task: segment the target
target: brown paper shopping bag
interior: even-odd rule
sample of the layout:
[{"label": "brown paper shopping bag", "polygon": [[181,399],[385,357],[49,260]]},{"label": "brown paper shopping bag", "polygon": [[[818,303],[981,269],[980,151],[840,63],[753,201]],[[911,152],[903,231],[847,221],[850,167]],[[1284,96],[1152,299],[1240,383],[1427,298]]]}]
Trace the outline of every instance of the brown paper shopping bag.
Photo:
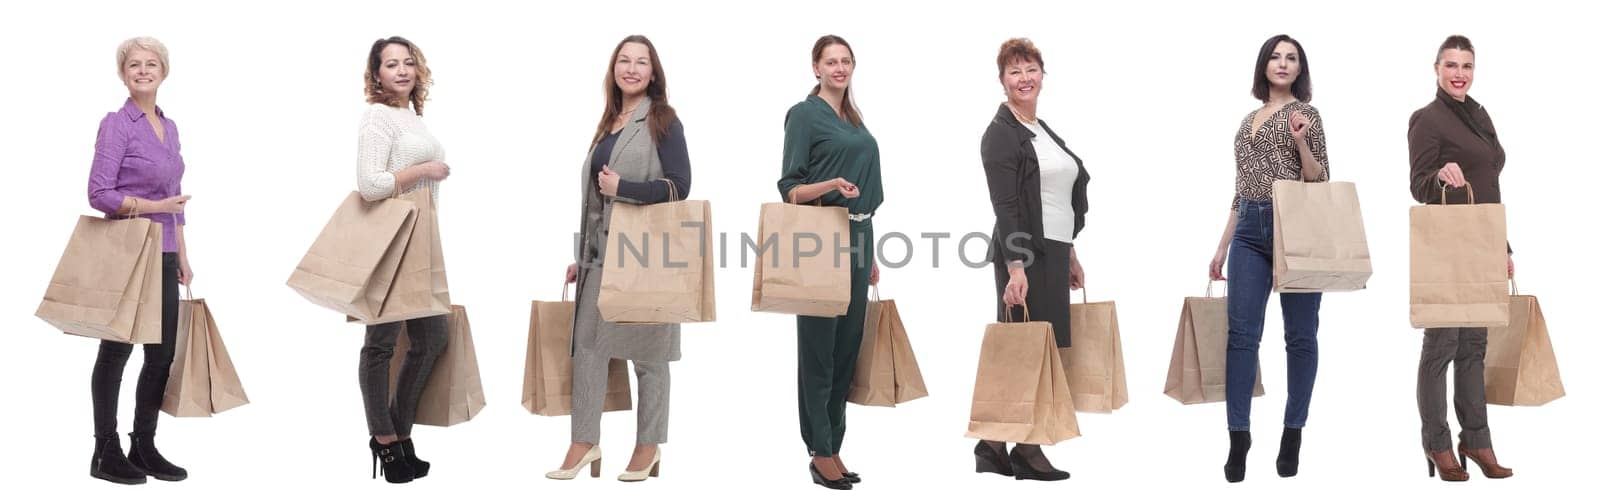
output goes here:
[{"label": "brown paper shopping bag", "polygon": [[[575,303],[568,300],[568,289],[564,287],[561,302],[532,301],[522,392],[522,405],[530,412],[537,415],[552,416],[570,415],[571,411],[572,375],[572,333]],[[613,358],[608,365],[607,390],[603,404],[603,411],[623,411],[632,409],[632,391],[627,371],[627,361]]]},{"label": "brown paper shopping bag", "polygon": [[686,323],[715,321],[714,256],[711,251],[712,227],[710,202],[679,200],[675,186],[668,179],[669,201],[650,205],[637,205],[619,202],[612,204],[604,256],[605,265],[599,290],[598,307],[604,320],[621,323]]},{"label": "brown paper shopping bag", "polygon": [[851,254],[839,252],[847,249],[850,243],[848,218],[846,208],[834,206],[810,206],[781,203],[764,203],[761,208],[759,229],[757,239],[759,252],[755,267],[751,307],[752,311],[830,317],[846,314],[850,301]]},{"label": "brown paper shopping bag", "polygon": [[1030,322],[1024,305],[1023,323],[1011,323],[1009,308],[1006,322],[988,325],[983,338],[969,424],[966,437],[986,440],[1049,445],[1079,436],[1080,432],[1068,382],[1050,322]]},{"label": "brown paper shopping bag", "polygon": [[[367,290],[367,301],[381,303],[382,307],[378,314],[369,316],[349,315],[348,321],[369,324],[378,324],[452,313],[436,211],[431,200],[431,192],[425,188],[402,195],[396,199],[413,202],[416,217],[409,241],[401,255],[392,279],[376,278]],[[378,288],[386,288],[384,293]]]},{"label": "brown paper shopping bag", "polygon": [[1510,308],[1510,323],[1508,328],[1489,329],[1485,366],[1485,386],[1487,403],[1511,406],[1539,406],[1564,396],[1565,392],[1546,323],[1536,296],[1518,294],[1513,280]]},{"label": "brown paper shopping bag", "polygon": [[1129,400],[1116,307],[1114,301],[1088,303],[1085,289],[1083,303],[1070,304],[1072,346],[1066,350],[1064,361],[1075,409],[1080,412],[1109,413],[1124,406]]},{"label": "brown paper shopping bag", "polygon": [[301,260],[287,282],[288,286],[313,303],[352,317],[373,318],[380,313],[403,254],[410,242],[417,218],[416,206],[410,201],[395,199],[368,202],[357,192],[352,192],[345,198]]},{"label": "brown paper shopping bag", "polygon": [[[1505,208],[1500,204],[1417,205],[1410,208],[1410,317],[1413,327],[1505,327],[1509,322],[1508,269]],[[1470,183],[1467,187],[1470,202],[1475,202]]]},{"label": "brown paper shopping bag", "polygon": [[[1221,402],[1226,400],[1226,358],[1228,339],[1227,297],[1212,297],[1211,286],[1208,282],[1206,297],[1186,297],[1184,303],[1170,362],[1164,392],[1184,404]],[[1258,363],[1256,384],[1253,391],[1255,397],[1265,395]]]},{"label": "brown paper shopping bag", "polygon": [[894,300],[880,300],[876,285],[872,290],[873,298],[867,305],[862,342],[847,400],[860,405],[893,407],[898,404],[927,396],[928,392]]},{"label": "brown paper shopping bag", "polygon": [[87,216],[80,216],[35,315],[68,334],[134,344],[161,343],[162,224],[144,218],[114,220]]},{"label": "brown paper shopping bag", "polygon": [[238,374],[223,342],[214,318],[203,299],[194,299],[185,286],[186,299],[179,302],[177,335],[173,360],[160,410],[176,417],[206,417],[250,403]]},{"label": "brown paper shopping bag", "polygon": [[1273,183],[1274,261],[1274,291],[1281,293],[1351,291],[1364,289],[1372,271],[1362,216],[1355,185],[1349,182],[1324,182],[1312,183],[1288,180],[1278,180]]},{"label": "brown paper shopping bag", "polygon": [[[461,305],[451,305],[447,325],[448,344],[437,359],[420,397],[416,411],[415,424],[446,427],[468,421],[477,415],[485,405],[485,400],[479,367],[467,312]],[[398,335],[390,368],[390,385],[392,394],[410,345],[409,337],[403,330]]]}]

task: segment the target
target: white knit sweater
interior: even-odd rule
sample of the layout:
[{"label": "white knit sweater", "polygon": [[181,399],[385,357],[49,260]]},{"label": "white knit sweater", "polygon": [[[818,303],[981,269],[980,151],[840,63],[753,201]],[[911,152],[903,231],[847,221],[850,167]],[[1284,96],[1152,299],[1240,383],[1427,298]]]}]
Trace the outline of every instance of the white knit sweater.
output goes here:
[{"label": "white knit sweater", "polygon": [[395,172],[425,162],[444,159],[444,148],[430,133],[418,115],[408,108],[400,108],[382,104],[371,104],[361,123],[357,159],[357,180],[359,193],[368,201],[375,201],[412,191],[427,186],[436,206],[439,198],[438,183],[431,179],[421,178],[413,187],[396,192]]}]

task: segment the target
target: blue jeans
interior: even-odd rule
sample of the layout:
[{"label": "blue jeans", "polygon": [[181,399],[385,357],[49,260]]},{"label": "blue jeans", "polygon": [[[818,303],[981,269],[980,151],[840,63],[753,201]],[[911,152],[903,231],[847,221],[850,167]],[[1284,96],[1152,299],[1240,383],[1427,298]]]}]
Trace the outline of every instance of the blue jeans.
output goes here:
[{"label": "blue jeans", "polygon": [[[1242,200],[1236,215],[1237,223],[1230,247],[1227,269],[1229,330],[1226,369],[1226,402],[1229,431],[1249,431],[1253,389],[1258,375],[1260,342],[1263,334],[1267,302],[1272,289],[1273,273],[1273,207],[1270,201]],[[1284,422],[1286,428],[1302,428],[1306,422],[1318,364],[1317,332],[1321,293],[1291,293],[1279,295],[1283,318],[1288,368],[1288,386]]]}]

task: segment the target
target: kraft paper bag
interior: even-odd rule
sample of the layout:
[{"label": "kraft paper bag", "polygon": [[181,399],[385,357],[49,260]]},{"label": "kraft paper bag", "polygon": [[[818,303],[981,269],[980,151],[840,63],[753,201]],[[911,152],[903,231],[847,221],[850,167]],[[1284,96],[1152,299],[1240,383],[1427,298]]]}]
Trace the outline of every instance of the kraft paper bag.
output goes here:
[{"label": "kraft paper bag", "polygon": [[[1170,362],[1164,391],[1167,395],[1184,404],[1192,404],[1222,402],[1226,400],[1226,373],[1228,333],[1227,297],[1213,297],[1209,283],[1206,297],[1186,297],[1184,303]],[[1253,391],[1254,398],[1265,395],[1258,363],[1256,384]]]},{"label": "kraft paper bag", "polygon": [[379,302],[383,305],[376,316],[349,315],[348,321],[369,324],[376,324],[448,314],[452,311],[438,225],[437,214],[431,199],[431,192],[425,188],[402,195],[397,199],[413,203],[416,216],[410,239],[397,265],[392,281],[387,286],[387,293],[378,292],[386,281],[377,279],[367,291],[367,300]]},{"label": "kraft paper bag", "polygon": [[206,417],[250,403],[238,374],[223,342],[215,320],[204,300],[189,298],[179,302],[177,335],[173,361],[160,410],[176,417]]},{"label": "kraft paper bag", "polygon": [[[451,305],[447,325],[448,345],[436,360],[418,403],[415,420],[417,424],[446,427],[469,421],[477,415],[486,404],[475,347],[466,310],[460,305]],[[391,398],[410,345],[409,337],[403,329],[397,337],[390,368]]]},{"label": "kraft paper bag", "polygon": [[[1418,205],[1410,208],[1410,319],[1414,328],[1447,327],[1506,327],[1509,322],[1508,261],[1505,208],[1499,204],[1464,204],[1444,205]],[[1474,199],[1468,185],[1469,199]]]},{"label": "kraft paper bag", "polygon": [[867,306],[862,343],[847,401],[861,405],[893,407],[898,404],[927,396],[928,392],[895,302],[891,300],[881,300],[878,295],[878,288],[873,286],[873,299]]},{"label": "kraft paper bag", "polygon": [[67,334],[134,344],[161,343],[162,267],[162,225],[146,218],[110,219],[87,216],[80,216],[35,315]]},{"label": "kraft paper bag", "polygon": [[1022,323],[1005,322],[988,325],[983,338],[968,430],[965,437],[987,440],[1049,445],[1080,436],[1080,431],[1068,381],[1050,322],[1029,322],[1025,307]]},{"label": "kraft paper bag", "polygon": [[[576,303],[568,300],[568,290],[564,287],[561,302],[532,301],[522,392],[522,404],[530,413],[546,416],[570,415],[573,371],[571,337]],[[627,361],[613,358],[608,365],[607,388],[603,403],[603,411],[625,411],[632,409],[632,391],[627,370]]]},{"label": "kraft paper bag", "polygon": [[1072,346],[1066,350],[1064,360],[1074,407],[1080,412],[1109,413],[1127,404],[1129,397],[1122,353],[1122,346],[1115,302],[1087,302],[1086,289],[1083,303],[1070,304]]},{"label": "kraft paper bag", "polygon": [[417,208],[411,201],[396,199],[367,202],[355,191],[345,198],[301,260],[287,282],[288,286],[312,303],[352,317],[373,318],[380,313],[399,266],[400,260],[410,242],[418,216]]},{"label": "kraft paper bag", "polygon": [[810,206],[781,203],[765,203],[761,207],[757,246],[760,251],[754,272],[751,311],[825,317],[844,316],[850,303],[851,254],[839,252],[850,247],[848,214],[845,208],[833,206]]},{"label": "kraft paper bag", "polygon": [[1312,183],[1278,179],[1273,185],[1274,245],[1274,292],[1286,293],[1353,291],[1364,289],[1372,273],[1372,268],[1361,211],[1355,185],[1349,182],[1324,182]]},{"label": "kraft paper bag", "polygon": [[619,323],[687,323],[715,321],[714,258],[711,247],[713,234],[710,202],[679,200],[676,190],[669,179],[669,202],[641,205],[618,202],[612,204],[597,306],[604,320]]},{"label": "kraft paper bag", "polygon": [[1508,328],[1489,329],[1485,366],[1485,384],[1487,403],[1511,406],[1539,406],[1564,396],[1565,392],[1546,323],[1537,297],[1530,295],[1518,295],[1513,281],[1510,308],[1510,323]]}]

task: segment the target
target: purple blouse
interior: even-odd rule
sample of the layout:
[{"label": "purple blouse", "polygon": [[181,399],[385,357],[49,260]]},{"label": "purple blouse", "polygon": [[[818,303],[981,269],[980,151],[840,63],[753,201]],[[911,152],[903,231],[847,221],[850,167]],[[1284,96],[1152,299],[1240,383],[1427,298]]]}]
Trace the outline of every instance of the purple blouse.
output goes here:
[{"label": "purple blouse", "polygon": [[[119,111],[109,113],[101,120],[88,181],[88,196],[90,205],[110,218],[116,218],[125,197],[130,196],[147,200],[159,200],[182,194],[180,182],[186,168],[180,153],[181,148],[175,123],[157,106],[156,112],[164,127],[165,142],[158,138],[141,110],[130,97]],[[141,212],[143,216],[163,225],[163,252],[178,252],[176,225],[185,225],[184,213],[149,214]]]}]

